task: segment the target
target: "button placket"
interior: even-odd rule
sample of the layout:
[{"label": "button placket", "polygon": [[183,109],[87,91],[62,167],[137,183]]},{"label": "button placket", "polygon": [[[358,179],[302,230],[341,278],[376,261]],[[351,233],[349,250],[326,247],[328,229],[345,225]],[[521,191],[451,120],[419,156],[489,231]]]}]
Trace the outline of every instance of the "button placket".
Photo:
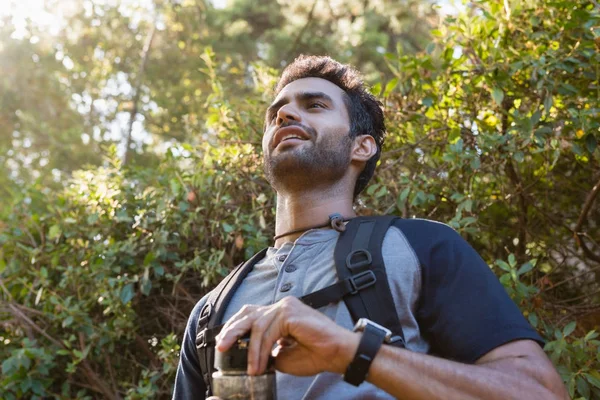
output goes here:
[{"label": "button placket", "polygon": [[292,284],[288,282],[289,283],[284,283],[280,288],[280,292],[287,292],[291,289],[293,285]]},{"label": "button placket", "polygon": [[288,273],[291,273],[297,270],[297,267],[295,265],[291,264],[289,265],[287,265],[284,270]]}]

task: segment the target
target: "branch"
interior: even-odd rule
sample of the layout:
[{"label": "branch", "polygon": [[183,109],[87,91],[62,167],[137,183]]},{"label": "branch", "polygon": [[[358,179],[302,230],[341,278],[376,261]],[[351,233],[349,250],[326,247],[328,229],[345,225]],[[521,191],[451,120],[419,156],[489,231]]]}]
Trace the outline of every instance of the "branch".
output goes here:
[{"label": "branch", "polygon": [[9,304],[8,307],[11,313],[18,319],[26,323],[30,327],[48,340],[55,345],[61,348],[65,348],[63,344],[49,335],[32,320],[20,310],[13,304]]},{"label": "branch", "polygon": [[[82,366],[84,375],[86,375],[88,382],[92,383],[100,393],[102,393],[106,399],[115,400],[120,400],[121,396],[117,393],[113,393],[111,389],[95,372],[92,368],[88,360],[84,358],[81,361],[81,366]],[[79,332],[78,338],[81,352],[84,352],[85,348],[85,340],[83,332]]]},{"label": "branch", "polygon": [[310,25],[312,21],[314,14],[315,9],[317,4],[319,0],[315,0],[307,17],[307,21],[306,23],[300,31],[297,36],[293,44],[290,48],[290,49],[283,60],[287,60],[296,50],[299,44],[304,33]]},{"label": "branch", "polygon": [[592,297],[595,295],[600,293],[600,289],[597,290],[583,295],[582,295],[569,299],[564,300],[555,302],[555,304],[562,304],[569,303],[573,301],[580,300]]},{"label": "branch", "polygon": [[600,177],[590,192],[587,196],[581,213],[579,217],[575,227],[573,230],[578,235],[580,234],[579,230],[580,230],[587,216],[596,197],[600,191]]},{"label": "branch", "polygon": [[600,191],[600,179],[599,179],[588,194],[585,201],[583,206],[582,211],[575,226],[573,230],[576,242],[578,243],[586,257],[596,262],[600,263],[600,257],[593,252],[587,245],[584,239],[586,235],[582,232],[579,231],[583,225],[592,206],[597,196]]},{"label": "branch", "polygon": [[600,269],[600,265],[590,269],[574,275],[557,283],[542,289],[541,289],[539,293],[545,292],[551,290],[552,290],[564,284],[574,280],[582,276],[592,272]]},{"label": "branch", "polygon": [[132,100],[133,105],[130,113],[130,117],[128,127],[128,131],[126,137],[125,153],[124,154],[123,165],[127,164],[129,160],[130,147],[132,138],[132,129],[138,110],[138,106],[141,89],[142,80],[147,62],[149,57],[151,47],[156,31],[156,22],[154,21],[150,32],[147,38],[142,51],[142,59],[137,73],[135,85],[133,89],[134,92]]}]

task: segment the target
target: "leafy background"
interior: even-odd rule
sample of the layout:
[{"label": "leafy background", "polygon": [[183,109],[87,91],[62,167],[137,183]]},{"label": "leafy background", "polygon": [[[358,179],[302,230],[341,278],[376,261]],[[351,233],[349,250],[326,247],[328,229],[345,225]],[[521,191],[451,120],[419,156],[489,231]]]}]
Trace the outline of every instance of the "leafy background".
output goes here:
[{"label": "leafy background", "polygon": [[600,360],[598,330],[600,323],[600,212],[597,199],[600,186],[600,6],[597,1],[477,0],[451,7],[446,2],[374,0],[233,0],[229,1],[187,0],[103,1],[9,0],[0,9],[0,356],[1,361],[0,397],[4,399],[55,397],[123,399],[170,398],[183,330],[192,305],[235,265],[269,243],[273,230],[274,195],[261,172],[262,117],[280,69],[301,53],[328,54],[363,71],[372,91],[384,102],[389,134],[377,174],[357,203],[357,212],[364,215],[386,213],[435,219],[450,224],[480,252],[534,327],[547,339],[546,351],[559,370],[573,399],[600,399]]}]

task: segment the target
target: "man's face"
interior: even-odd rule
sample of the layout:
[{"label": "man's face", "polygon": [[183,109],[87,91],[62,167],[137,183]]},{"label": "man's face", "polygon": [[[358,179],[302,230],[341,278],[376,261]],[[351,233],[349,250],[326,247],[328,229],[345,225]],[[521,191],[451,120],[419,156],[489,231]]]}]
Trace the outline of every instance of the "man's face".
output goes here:
[{"label": "man's face", "polygon": [[344,101],[345,92],[335,84],[320,78],[305,78],[291,82],[281,91],[267,111],[265,124],[266,128],[262,143],[264,158],[264,168],[267,179],[275,189],[302,189],[323,184],[331,184],[341,179],[347,171],[351,161],[350,154],[352,143],[349,133],[350,126],[348,113]]}]

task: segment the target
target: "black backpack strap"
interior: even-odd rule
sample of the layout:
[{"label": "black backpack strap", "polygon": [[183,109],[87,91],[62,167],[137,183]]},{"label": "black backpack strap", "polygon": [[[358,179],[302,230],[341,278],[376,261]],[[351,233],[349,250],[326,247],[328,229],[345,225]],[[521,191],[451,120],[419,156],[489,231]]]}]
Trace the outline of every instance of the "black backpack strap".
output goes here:
[{"label": "black backpack strap", "polygon": [[207,391],[206,397],[212,396],[212,374],[214,370],[215,339],[222,327],[221,322],[228,305],[235,292],[245,278],[257,262],[261,260],[266,255],[267,249],[265,248],[256,254],[249,260],[239,265],[224,279],[219,284],[211,293],[208,298],[199,315],[196,333],[196,345],[199,362]]},{"label": "black backpack strap", "polygon": [[349,221],[345,231],[341,233],[335,248],[334,256],[339,282],[351,279],[355,282],[364,282],[365,286],[344,296],[344,300],[354,321],[363,318],[367,318],[391,330],[393,335],[392,340],[393,345],[403,347],[405,346],[404,336],[388,281],[382,254],[382,248],[384,237],[390,226],[398,217],[392,216],[381,216],[377,217],[358,217]]},{"label": "black backpack strap", "polygon": [[299,299],[304,302],[304,303],[316,309],[324,306],[330,303],[336,303],[340,301],[347,295],[353,295],[366,288],[376,283],[376,279],[375,274],[371,271],[365,271],[355,275],[324,288],[304,296]]}]

